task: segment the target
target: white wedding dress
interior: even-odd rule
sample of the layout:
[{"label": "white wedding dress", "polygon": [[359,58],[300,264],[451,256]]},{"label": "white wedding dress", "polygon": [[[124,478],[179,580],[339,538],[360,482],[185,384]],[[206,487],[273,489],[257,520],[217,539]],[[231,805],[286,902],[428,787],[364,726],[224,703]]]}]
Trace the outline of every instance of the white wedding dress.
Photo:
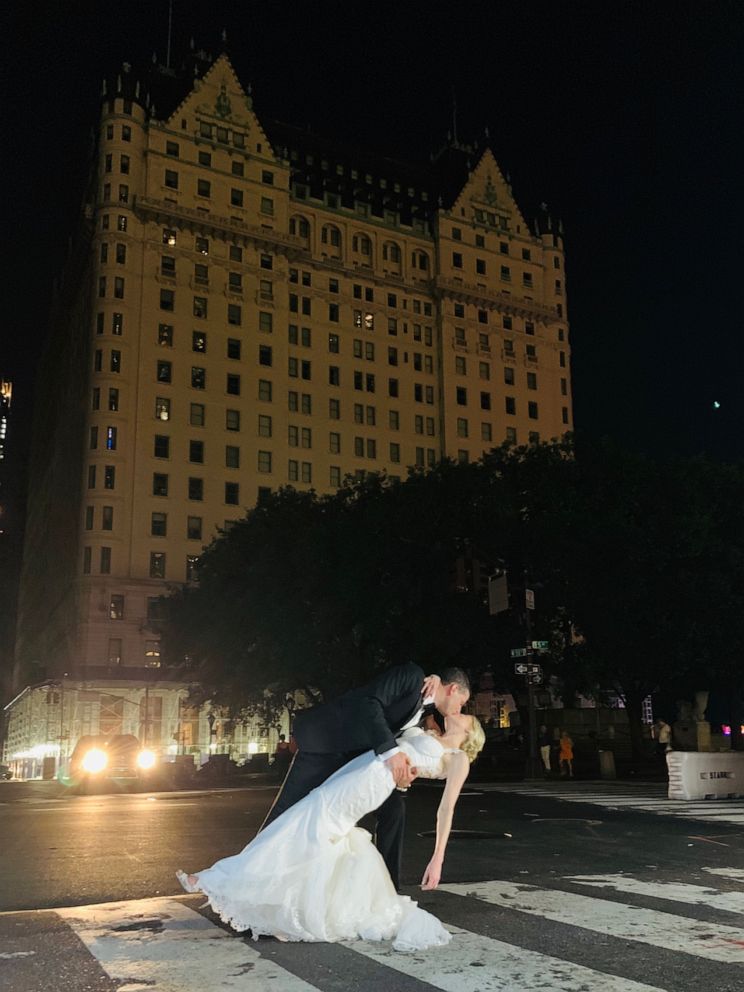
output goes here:
[{"label": "white wedding dress", "polygon": [[[411,951],[447,944],[452,937],[439,920],[406,896],[397,895],[385,865],[368,832],[355,826],[360,818],[379,807],[395,787],[389,768],[370,750],[351,761],[271,823],[238,854],[221,860],[198,874],[198,886],[217,915],[236,930],[293,941],[393,940],[395,950]],[[447,751],[436,738],[418,728],[405,731],[397,741],[424,778],[445,778]]]}]

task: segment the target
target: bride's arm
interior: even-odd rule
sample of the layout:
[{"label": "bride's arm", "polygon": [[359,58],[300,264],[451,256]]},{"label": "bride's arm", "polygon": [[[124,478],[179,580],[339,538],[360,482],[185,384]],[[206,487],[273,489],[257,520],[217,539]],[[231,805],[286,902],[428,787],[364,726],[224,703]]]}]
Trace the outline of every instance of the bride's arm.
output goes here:
[{"label": "bride's arm", "polygon": [[456,751],[447,756],[447,773],[444,791],[437,813],[436,840],[434,853],[425,871],[421,885],[423,890],[435,889],[440,881],[444,855],[451,829],[455,805],[469,772],[469,760],[463,751]]}]

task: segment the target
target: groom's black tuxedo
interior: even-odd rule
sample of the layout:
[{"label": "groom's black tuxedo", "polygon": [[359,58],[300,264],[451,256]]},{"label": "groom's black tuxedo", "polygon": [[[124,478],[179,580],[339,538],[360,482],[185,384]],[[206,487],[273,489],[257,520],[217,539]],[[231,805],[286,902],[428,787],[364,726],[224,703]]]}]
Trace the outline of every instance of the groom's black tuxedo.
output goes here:
[{"label": "groom's black tuxedo", "polygon": [[421,693],[424,676],[422,669],[412,662],[388,670],[366,685],[351,691],[331,702],[298,713],[295,719],[293,734],[300,750],[318,753],[340,753],[351,754],[371,750],[381,754],[395,747],[395,735],[421,708]]},{"label": "groom's black tuxedo", "polygon": [[[412,662],[388,670],[366,685],[351,691],[331,702],[297,713],[292,732],[299,749],[264,824],[266,825],[309,793],[355,756],[371,749],[380,755],[395,747],[395,736],[416,714],[422,704],[421,694],[424,677],[422,669]],[[405,818],[404,793],[395,790],[377,812],[376,844],[398,889]]]}]

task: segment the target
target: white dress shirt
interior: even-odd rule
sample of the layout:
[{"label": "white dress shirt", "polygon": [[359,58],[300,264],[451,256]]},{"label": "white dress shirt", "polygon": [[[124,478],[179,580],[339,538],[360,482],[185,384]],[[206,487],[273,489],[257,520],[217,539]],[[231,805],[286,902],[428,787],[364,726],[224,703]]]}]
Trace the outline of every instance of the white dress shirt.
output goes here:
[{"label": "white dress shirt", "polygon": [[[414,714],[398,731],[399,734],[408,729],[417,726],[421,719],[425,707],[434,704],[434,696],[426,696],[423,700],[420,706]],[[385,761],[401,750],[400,746],[397,746],[377,756],[380,761]]]}]

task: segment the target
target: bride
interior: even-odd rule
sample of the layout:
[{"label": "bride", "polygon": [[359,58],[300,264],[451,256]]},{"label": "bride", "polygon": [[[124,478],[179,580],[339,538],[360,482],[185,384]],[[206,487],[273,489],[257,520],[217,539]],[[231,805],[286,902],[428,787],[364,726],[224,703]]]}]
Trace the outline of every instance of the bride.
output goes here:
[{"label": "bride", "polygon": [[[355,826],[361,817],[379,807],[396,786],[391,772],[370,750],[352,760],[266,827],[237,855],[220,860],[211,867],[190,876],[181,871],[176,874],[186,892],[203,892],[217,915],[236,930],[292,941],[392,940],[396,950],[419,950],[448,943],[451,936],[437,918],[417,906],[409,897],[398,895],[383,861],[368,832]],[[435,849],[422,878],[421,889],[432,890],[439,884],[454,808],[472,762],[484,745],[484,732],[476,717],[460,714],[445,717],[445,732],[417,727],[402,732],[397,743],[408,756],[419,777],[446,780],[438,810]]]}]

